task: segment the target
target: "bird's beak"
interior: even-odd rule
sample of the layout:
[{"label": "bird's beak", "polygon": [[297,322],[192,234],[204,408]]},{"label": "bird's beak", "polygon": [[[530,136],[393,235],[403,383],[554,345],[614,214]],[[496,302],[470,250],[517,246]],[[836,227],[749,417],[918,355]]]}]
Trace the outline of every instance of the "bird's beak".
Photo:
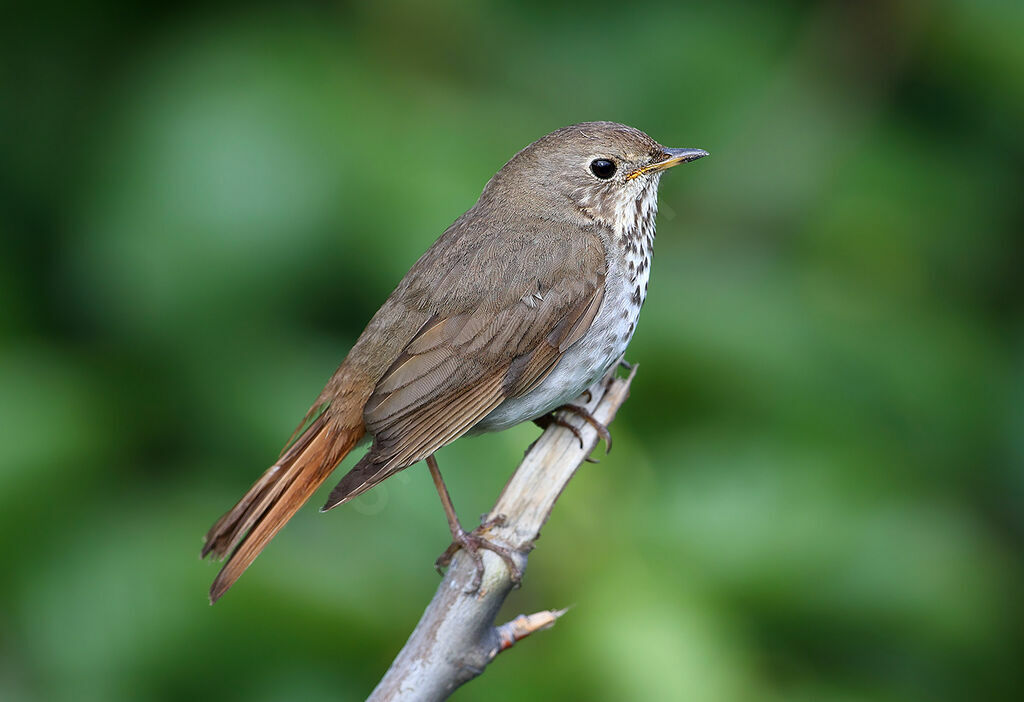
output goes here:
[{"label": "bird's beak", "polygon": [[660,169],[668,168],[679,164],[693,161],[709,155],[707,151],[701,149],[691,148],[667,148],[663,150],[667,156],[666,160],[662,161],[657,164]]},{"label": "bird's beak", "polygon": [[691,162],[710,154],[706,151],[701,149],[691,148],[664,148],[664,159],[648,165],[633,172],[628,175],[627,179],[632,179],[646,173],[661,171],[683,163]]}]

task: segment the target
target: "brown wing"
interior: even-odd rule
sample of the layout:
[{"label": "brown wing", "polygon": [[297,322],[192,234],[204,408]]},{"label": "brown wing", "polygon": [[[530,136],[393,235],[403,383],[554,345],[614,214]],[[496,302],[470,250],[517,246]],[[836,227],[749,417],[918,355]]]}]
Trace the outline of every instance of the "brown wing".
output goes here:
[{"label": "brown wing", "polygon": [[370,453],[340,482],[323,509],[328,509],[363,492],[390,475],[422,459],[464,434],[508,397],[517,397],[533,389],[554,367],[566,349],[581,338],[596,316],[604,296],[604,251],[597,249],[599,256],[592,252],[590,262],[573,261],[570,275],[552,275],[550,282],[534,281],[514,303],[496,311],[482,306],[446,315],[436,313],[430,317],[380,379],[363,412],[368,433],[375,435]]},{"label": "brown wing", "polygon": [[590,284],[576,280],[539,293],[540,299],[530,293],[515,306],[495,314],[484,310],[430,320],[381,379],[363,412],[367,428],[376,438],[374,450],[385,464],[403,467],[423,459],[469,429],[505,399],[528,392],[548,374],[562,354],[591,325],[603,298],[603,277]]}]

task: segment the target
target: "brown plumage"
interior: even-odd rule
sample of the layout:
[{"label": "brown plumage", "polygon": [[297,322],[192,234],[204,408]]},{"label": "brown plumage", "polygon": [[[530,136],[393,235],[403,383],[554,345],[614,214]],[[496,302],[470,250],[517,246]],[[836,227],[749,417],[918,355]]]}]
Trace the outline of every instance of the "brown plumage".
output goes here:
[{"label": "brown plumage", "polygon": [[[631,334],[642,297],[621,315],[607,304],[624,305],[641,294],[638,281],[628,279],[626,261],[643,250],[645,272],[653,235],[654,197],[662,169],[704,155],[703,151],[666,149],[635,129],[611,123],[586,123],[556,131],[522,150],[491,179],[475,206],[453,223],[410,270],[371,321],[322,392],[305,420],[307,427],[241,500],[209,530],[203,554],[223,557],[235,549],[210,590],[212,602],[222,596],[270,540],[366,433],[374,438],[370,450],[332,491],[324,509],[340,505],[468,432],[498,429],[545,414],[582,392],[619,359]],[[617,176],[603,180],[590,165],[595,159],[613,159]]]}]

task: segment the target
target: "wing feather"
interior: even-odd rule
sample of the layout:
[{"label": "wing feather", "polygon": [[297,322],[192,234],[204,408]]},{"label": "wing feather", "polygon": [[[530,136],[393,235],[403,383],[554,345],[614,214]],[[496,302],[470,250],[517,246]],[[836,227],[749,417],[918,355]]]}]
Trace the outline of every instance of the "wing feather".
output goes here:
[{"label": "wing feather", "polygon": [[[394,473],[422,459],[469,431],[507,398],[520,396],[536,388],[552,371],[567,349],[579,341],[592,325],[603,303],[605,266],[603,247],[595,235],[545,279],[540,274],[520,283],[521,289],[509,289],[498,296],[502,306],[465,299],[461,305],[438,306],[382,376],[363,410],[367,432],[375,437],[371,450],[341,482],[329,498],[325,510],[348,500]],[[425,293],[407,298],[410,305],[419,304]]]}]

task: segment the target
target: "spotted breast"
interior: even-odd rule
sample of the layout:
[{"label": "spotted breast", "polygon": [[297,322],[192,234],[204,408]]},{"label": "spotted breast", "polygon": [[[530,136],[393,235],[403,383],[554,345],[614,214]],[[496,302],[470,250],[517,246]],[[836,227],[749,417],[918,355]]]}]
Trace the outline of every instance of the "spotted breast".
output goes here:
[{"label": "spotted breast", "polygon": [[522,396],[507,399],[476,425],[472,433],[499,431],[521,423],[524,417],[539,417],[574,399],[600,379],[621,359],[635,331],[640,310],[646,298],[653,251],[659,174],[637,187],[636,196],[608,213],[593,211],[605,248],[607,268],[605,293],[600,310],[588,332],[565,353],[551,373],[532,391]]}]

